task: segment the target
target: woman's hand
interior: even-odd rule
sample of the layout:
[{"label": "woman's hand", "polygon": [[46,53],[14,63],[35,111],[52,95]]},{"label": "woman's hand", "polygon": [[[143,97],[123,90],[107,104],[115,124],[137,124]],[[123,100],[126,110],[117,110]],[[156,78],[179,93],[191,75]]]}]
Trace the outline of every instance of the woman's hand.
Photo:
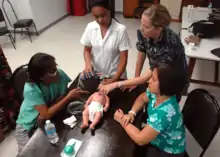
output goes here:
[{"label": "woman's hand", "polygon": [[118,83],[116,81],[115,83],[107,84],[109,85],[104,85],[101,83],[98,88],[100,91],[106,94],[110,93],[112,91],[118,87]]},{"label": "woman's hand", "polygon": [[94,76],[94,74],[93,69],[91,65],[86,65],[86,66],[82,74],[83,76],[82,77],[86,79],[88,79]]},{"label": "woman's hand", "polygon": [[133,123],[135,119],[135,116],[133,114],[129,113],[129,114],[124,115],[121,121],[121,125],[124,127],[128,125],[129,123]]},{"label": "woman's hand", "polygon": [[115,81],[114,79],[104,79],[101,83],[101,84],[106,85],[116,82]]},{"label": "woman's hand", "polygon": [[43,125],[46,120],[45,118],[39,115],[37,119],[37,121],[38,125]]},{"label": "woman's hand", "polygon": [[70,100],[78,98],[83,94],[89,94],[89,92],[88,91],[84,91],[78,88],[74,89],[68,92],[70,93],[67,94],[67,98]]},{"label": "woman's hand", "polygon": [[116,111],[114,115],[114,119],[119,123],[121,124],[121,121],[124,115],[123,111],[120,109]]}]

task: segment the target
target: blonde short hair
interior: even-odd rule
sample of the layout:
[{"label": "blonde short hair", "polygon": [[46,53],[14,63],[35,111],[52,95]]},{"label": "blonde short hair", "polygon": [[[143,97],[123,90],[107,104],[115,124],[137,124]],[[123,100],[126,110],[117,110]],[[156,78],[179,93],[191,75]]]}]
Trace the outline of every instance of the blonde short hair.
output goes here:
[{"label": "blonde short hair", "polygon": [[158,4],[154,5],[153,5],[144,11],[143,15],[144,15],[148,16],[151,20],[152,21],[152,25],[156,27],[161,27],[163,28],[169,26],[169,25],[171,21],[171,16],[168,10],[165,6]]}]

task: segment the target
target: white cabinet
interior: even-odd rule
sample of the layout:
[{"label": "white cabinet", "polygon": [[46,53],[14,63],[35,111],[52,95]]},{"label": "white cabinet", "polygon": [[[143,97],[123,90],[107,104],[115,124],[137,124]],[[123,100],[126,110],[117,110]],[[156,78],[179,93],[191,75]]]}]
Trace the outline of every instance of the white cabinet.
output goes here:
[{"label": "white cabinet", "polygon": [[173,19],[179,19],[180,12],[181,8],[182,0],[160,0],[160,4],[161,4],[167,7]]}]

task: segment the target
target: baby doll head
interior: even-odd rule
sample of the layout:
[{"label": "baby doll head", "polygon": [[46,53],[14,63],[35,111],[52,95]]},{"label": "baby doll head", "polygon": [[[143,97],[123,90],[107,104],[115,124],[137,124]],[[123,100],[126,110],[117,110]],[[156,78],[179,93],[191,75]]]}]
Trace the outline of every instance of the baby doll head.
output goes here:
[{"label": "baby doll head", "polygon": [[105,93],[104,92],[100,90],[99,93],[98,91],[99,96],[105,96]]}]

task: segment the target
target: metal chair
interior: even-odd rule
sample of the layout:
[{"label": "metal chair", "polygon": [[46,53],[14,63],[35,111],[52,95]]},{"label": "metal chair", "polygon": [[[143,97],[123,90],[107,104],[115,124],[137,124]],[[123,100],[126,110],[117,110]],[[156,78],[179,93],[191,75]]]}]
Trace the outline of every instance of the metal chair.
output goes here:
[{"label": "metal chair", "polygon": [[[189,94],[183,109],[183,117],[184,123],[186,127],[190,133],[198,143],[201,147],[203,149],[199,157],[202,157],[206,151],[216,134],[219,128],[220,124],[220,108],[218,103],[214,97],[210,93],[205,90],[201,89],[196,89]],[[190,156],[186,153],[185,157],[189,157]]]},{"label": "metal chair", "polygon": [[[13,7],[12,3],[8,0],[3,0],[2,3],[2,7],[6,17],[10,25],[10,26],[14,28],[14,42],[16,42],[16,29],[21,29],[21,36],[23,33],[23,29],[26,29],[31,42],[32,42],[32,40],[31,35],[29,30],[33,25],[36,31],[37,37],[39,34],[37,30],[36,26],[33,20],[34,19],[19,19]],[[16,22],[12,24],[7,14],[5,7],[6,4],[8,4],[11,8],[14,15],[16,19]]]},{"label": "metal chair", "polygon": [[8,28],[7,24],[4,18],[4,16],[1,9],[0,10],[0,22],[4,22],[5,24],[5,26],[1,26],[0,29],[0,36],[8,35],[8,37],[9,37],[14,48],[16,49],[13,36],[12,35]]}]

